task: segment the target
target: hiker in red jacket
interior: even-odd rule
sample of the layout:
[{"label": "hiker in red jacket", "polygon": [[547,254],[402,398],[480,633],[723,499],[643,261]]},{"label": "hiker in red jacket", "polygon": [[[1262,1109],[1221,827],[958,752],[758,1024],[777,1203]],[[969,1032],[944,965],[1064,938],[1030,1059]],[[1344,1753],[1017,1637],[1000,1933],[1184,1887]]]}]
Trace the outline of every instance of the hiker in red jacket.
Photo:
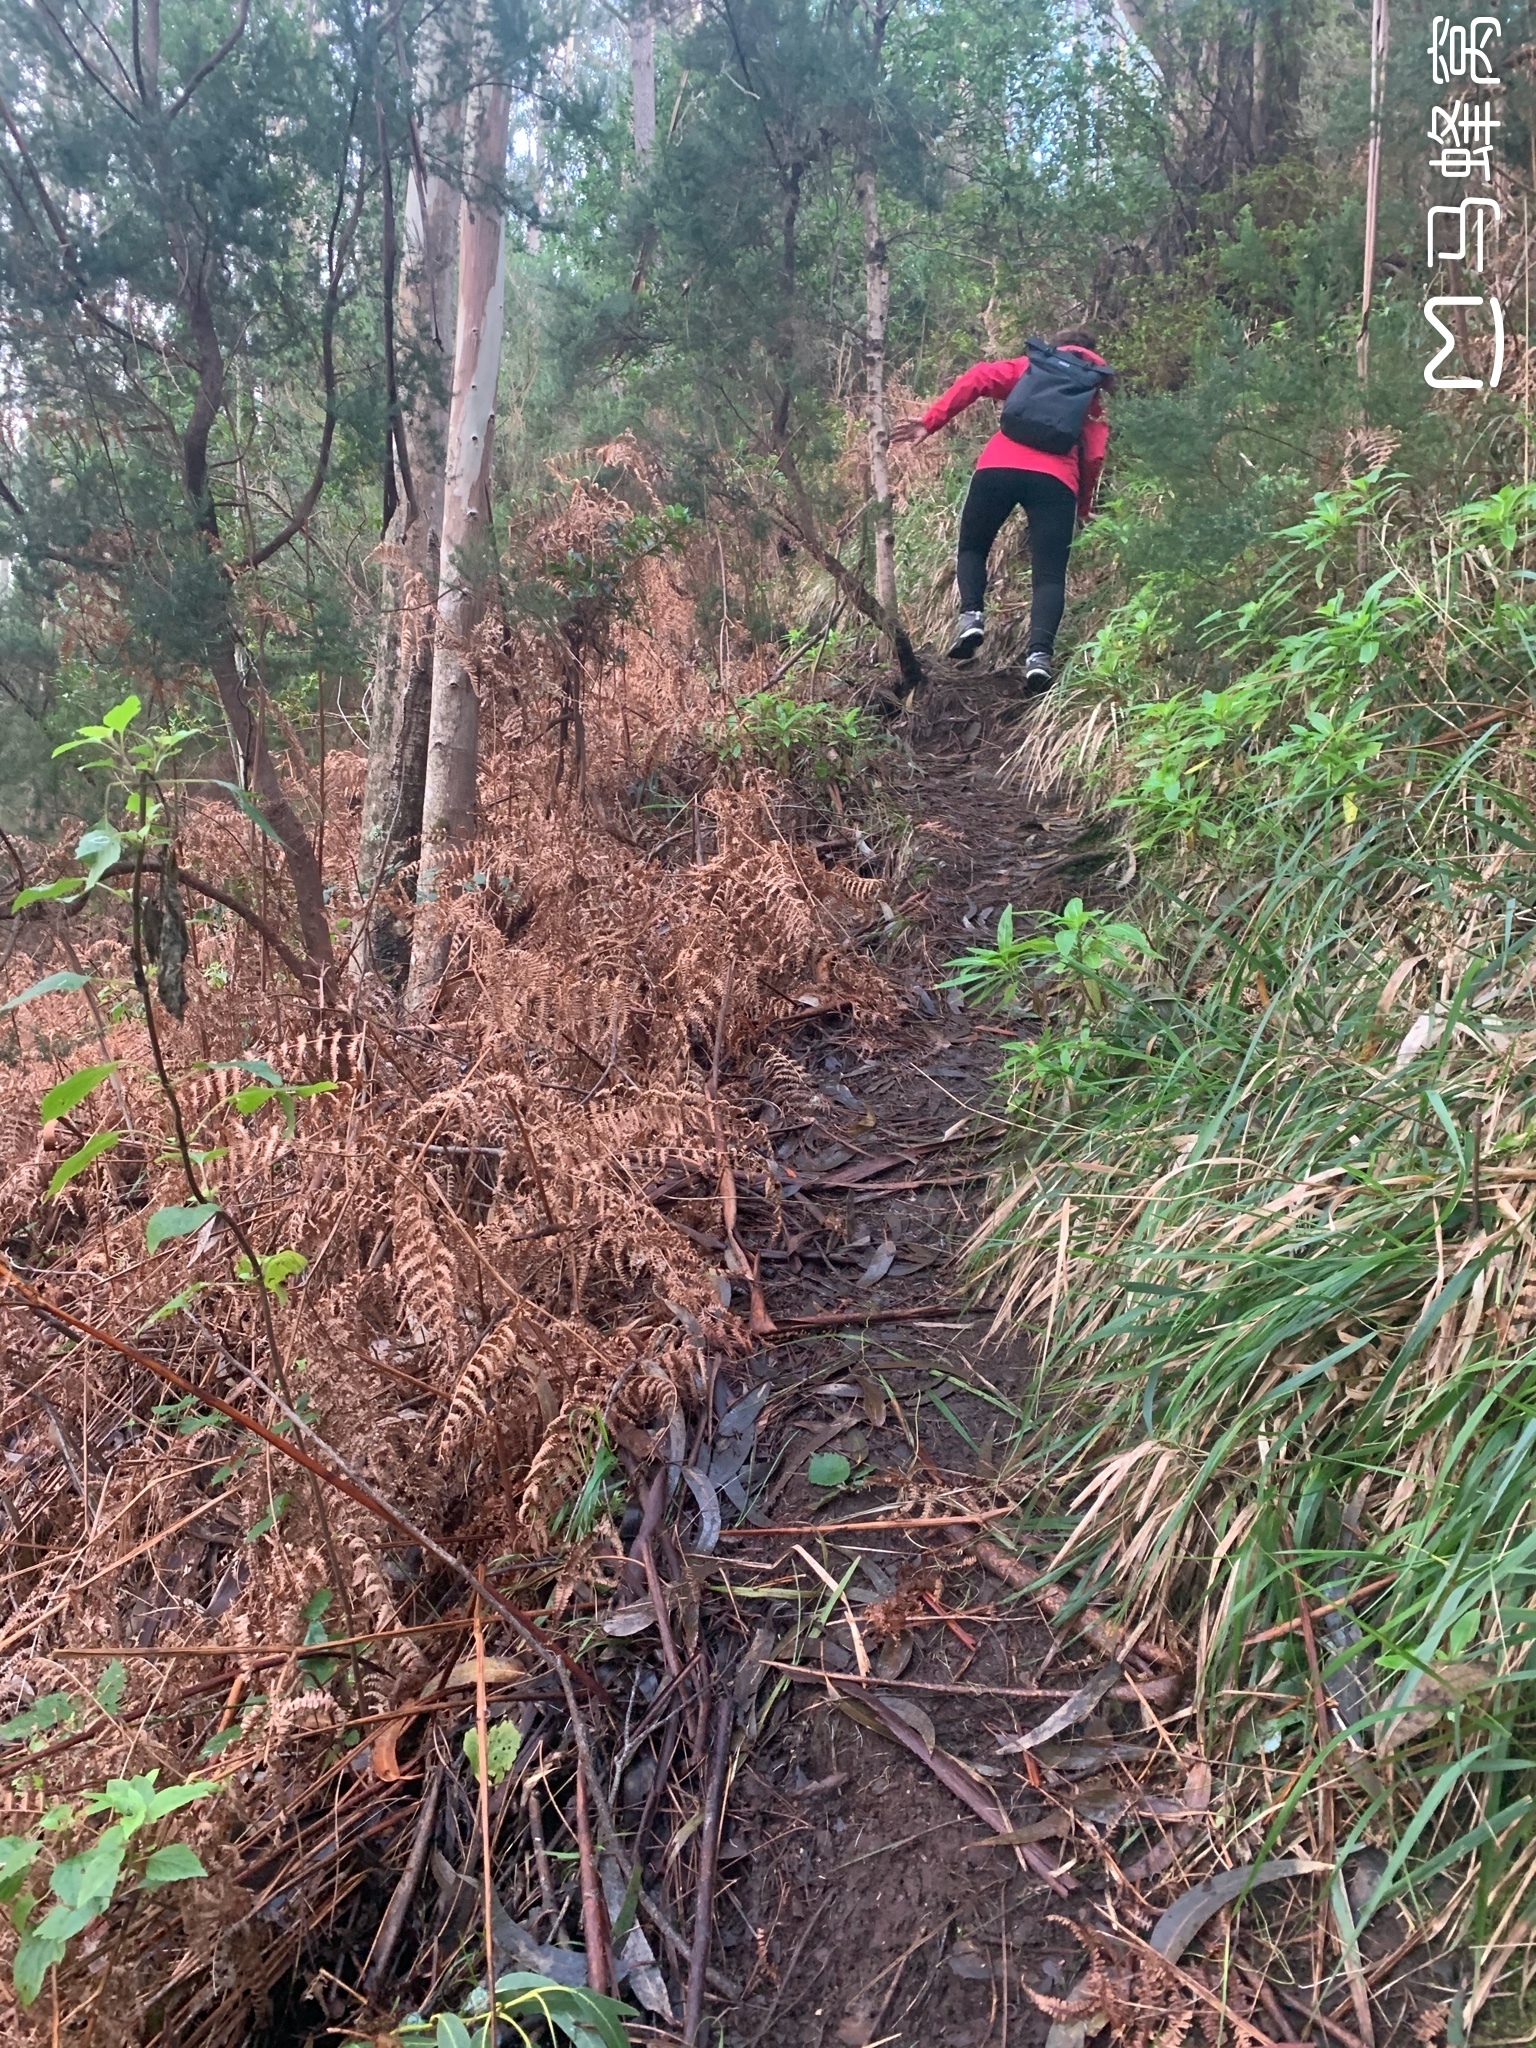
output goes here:
[{"label": "hiker in red jacket", "polygon": [[[1014,359],[982,362],[969,369],[919,417],[896,426],[890,437],[895,443],[920,441],[937,432],[978,399],[1010,400],[1001,429],[987,442],[978,459],[961,516],[956,558],[960,612],[948,657],[960,661],[972,659],[983,640],[987,557],[1008,514],[1021,505],[1027,517],[1032,568],[1032,599],[1025,667],[1026,686],[1034,695],[1051,687],[1053,649],[1064,607],[1068,557],[1077,521],[1089,519],[1110,433],[1099,388],[1095,388],[1075,440],[1054,430],[1036,437],[1067,448],[1061,453],[1017,437],[1008,415],[1022,399],[1021,382],[1031,372],[1031,356]],[[1102,374],[1084,381],[1076,367],[1063,364],[1068,382],[1077,378],[1081,390],[1108,385],[1112,375],[1089,332],[1075,327],[1055,334],[1048,348],[1030,345],[1049,372],[1052,357],[1073,357]],[[1047,382],[1030,377],[1030,384],[1044,394]],[[1021,430],[1032,432],[1026,413]]]}]

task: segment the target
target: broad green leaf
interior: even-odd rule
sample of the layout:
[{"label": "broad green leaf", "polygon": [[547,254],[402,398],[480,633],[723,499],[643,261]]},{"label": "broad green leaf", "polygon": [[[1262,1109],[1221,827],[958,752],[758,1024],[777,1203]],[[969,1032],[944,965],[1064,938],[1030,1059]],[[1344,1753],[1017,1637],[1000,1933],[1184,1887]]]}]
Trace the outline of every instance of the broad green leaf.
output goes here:
[{"label": "broad green leaf", "polygon": [[215,1063],[213,1071],[236,1070],[251,1073],[275,1089],[281,1089],[286,1085],[281,1076],[269,1063],[258,1058],[240,1058]]},{"label": "broad green leaf", "polygon": [[102,715],[102,726],[108,731],[115,734],[121,734],[139,713],[142,707],[140,698],[134,692],[130,694]]},{"label": "broad green leaf", "polygon": [[125,1835],[131,1835],[151,1817],[150,1804],[158,1769],[128,1779],[112,1778],[88,1799],[86,1810],[92,1813],[108,1811],[118,1814]]},{"label": "broad green leaf", "polygon": [[118,1713],[125,1695],[127,1683],[127,1667],[122,1659],[114,1658],[108,1662],[94,1690],[94,1700],[103,1713],[114,1716]]},{"label": "broad green leaf", "polygon": [[471,2037],[463,2021],[455,2014],[440,2014],[436,2023],[436,2048],[473,2048]]},{"label": "broad green leaf", "polygon": [[[108,1828],[90,1849],[57,1865],[50,1878],[50,1888],[65,1909],[85,1912],[89,1918],[111,1903],[121,1872],[127,1838],[122,1827]],[[50,1935],[68,1934],[79,1930],[50,1927],[46,1920],[39,1931],[46,1929]]]},{"label": "broad green leaf", "polygon": [[254,1083],[237,1091],[231,1099],[236,1110],[242,1116],[252,1115],[282,1091],[265,1084]]},{"label": "broad green leaf", "polygon": [[850,1460],[841,1453],[823,1451],[812,1456],[808,1464],[808,1476],[812,1485],[827,1488],[841,1487],[847,1483],[852,1471]]},{"label": "broad green leaf", "polygon": [[67,1114],[89,1096],[101,1082],[117,1070],[122,1062],[112,1061],[78,1070],[50,1088],[43,1096],[39,1105],[39,1121],[45,1124]]},{"label": "broad green leaf", "polygon": [[216,1793],[219,1788],[215,1782],[193,1780],[160,1788],[151,1792],[148,1803],[148,1818],[151,1822],[159,1820],[168,1814]]},{"label": "broad green leaf", "polygon": [[62,1692],[40,1695],[30,1707],[0,1724],[0,1741],[21,1740],[44,1732],[73,1717],[76,1703],[72,1695]]},{"label": "broad green leaf", "polygon": [[[504,1719],[489,1725],[487,1732],[487,1775],[492,1786],[497,1786],[514,1766],[522,1745],[522,1735],[512,1720]],[[478,1730],[471,1728],[465,1732],[463,1739],[464,1754],[478,1777],[480,1773]]]},{"label": "broad green leaf", "polygon": [[328,1638],[323,1617],[333,1602],[334,1594],[330,1588],[322,1586],[307,1600],[300,1614],[306,1624],[305,1645],[324,1645]]},{"label": "broad green leaf", "polygon": [[213,785],[227,790],[239,808],[275,845],[281,847],[283,842],[275,829],[248,793],[237,784],[213,778]]},{"label": "broad green leaf", "polygon": [[496,1979],[498,2016],[511,2019],[536,2013],[581,2048],[628,2048],[629,2038],[624,2022],[635,2015],[624,2004],[582,1987],[567,1987],[531,1973],[513,1972]]},{"label": "broad green leaf", "polygon": [[192,1234],[219,1213],[217,1203],[205,1202],[193,1205],[161,1207],[152,1214],[146,1223],[146,1246],[152,1254],[166,1241]]},{"label": "broad green leaf", "polygon": [[108,824],[104,823],[87,831],[78,842],[75,851],[76,857],[87,863],[86,883],[89,888],[100,882],[107,869],[122,859],[123,843],[120,834]]},{"label": "broad green leaf", "polygon": [[167,1884],[205,1876],[207,1871],[194,1852],[184,1843],[172,1843],[154,1851],[146,1862],[142,1882],[145,1889]]},{"label": "broad green leaf", "polygon": [[292,1498],[288,1492],[282,1492],[274,1496],[270,1507],[245,1533],[244,1541],[254,1543],[273,1530]]},{"label": "broad green leaf", "polygon": [[285,1302],[284,1289],[286,1281],[304,1273],[309,1263],[307,1256],[290,1247],[261,1258],[262,1286]]},{"label": "broad green leaf", "polygon": [[240,1722],[237,1721],[228,1728],[215,1733],[203,1744],[198,1753],[201,1758],[214,1758],[222,1754],[224,1750],[241,1740],[245,1732]]},{"label": "broad green leaf", "polygon": [[48,1970],[63,1958],[65,1946],[62,1941],[45,1940],[32,1931],[22,1935],[13,1963],[13,1980],[19,2001],[23,2007],[31,2006],[39,1995]]},{"label": "broad green leaf", "polygon": [[77,992],[88,984],[90,977],[83,973],[63,971],[52,974],[38,981],[0,1006],[0,1014],[11,1011],[49,994]]},{"label": "broad green leaf", "polygon": [[30,885],[19,892],[13,899],[11,907],[13,914],[39,902],[71,898],[80,893],[82,885],[79,877],[65,876],[45,884]]},{"label": "broad green leaf", "polygon": [[40,1845],[34,1836],[2,1836],[0,1840],[0,1899],[9,1896],[3,1888],[10,1884],[13,1892],[20,1879],[30,1867],[39,1852]]},{"label": "broad green leaf", "polygon": [[75,1178],[104,1153],[116,1147],[120,1141],[120,1133],[113,1130],[95,1133],[82,1147],[65,1159],[55,1171],[49,1183],[48,1197],[55,1197]]},{"label": "broad green leaf", "polygon": [[62,1945],[97,1918],[102,1907],[92,1900],[70,1905],[61,1904],[50,1908],[36,1929],[37,1938]]}]

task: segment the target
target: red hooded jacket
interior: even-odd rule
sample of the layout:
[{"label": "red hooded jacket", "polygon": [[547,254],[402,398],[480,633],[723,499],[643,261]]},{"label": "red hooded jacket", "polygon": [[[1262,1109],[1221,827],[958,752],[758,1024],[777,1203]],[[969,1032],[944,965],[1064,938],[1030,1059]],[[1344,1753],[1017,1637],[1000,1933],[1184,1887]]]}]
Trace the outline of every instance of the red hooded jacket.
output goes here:
[{"label": "red hooded jacket", "polygon": [[[988,441],[977,460],[977,469],[999,467],[1032,470],[1056,477],[1076,493],[1080,519],[1090,518],[1109,439],[1109,425],[1100,394],[1095,395],[1086,418],[1081,443],[1082,462],[1077,449],[1063,456],[1049,454],[1013,440],[999,431]],[[966,371],[922,416],[922,424],[931,435],[980,398],[1004,400],[1029,368],[1028,355],[1015,359],[981,362]],[[1108,367],[1095,352],[1073,345],[1072,352],[1097,365]]]}]

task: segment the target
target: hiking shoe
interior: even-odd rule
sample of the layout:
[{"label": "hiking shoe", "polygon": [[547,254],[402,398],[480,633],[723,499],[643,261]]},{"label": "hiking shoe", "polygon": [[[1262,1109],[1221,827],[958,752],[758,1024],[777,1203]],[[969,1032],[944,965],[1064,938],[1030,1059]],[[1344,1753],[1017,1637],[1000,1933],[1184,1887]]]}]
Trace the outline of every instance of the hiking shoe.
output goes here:
[{"label": "hiking shoe", "polygon": [[1050,655],[1040,649],[1028,653],[1025,660],[1024,675],[1026,694],[1031,696],[1041,694],[1050,689],[1054,680]]},{"label": "hiking shoe", "polygon": [[973,658],[985,636],[984,614],[979,611],[966,611],[959,614],[955,635],[947,651],[948,658],[953,661],[967,661]]}]

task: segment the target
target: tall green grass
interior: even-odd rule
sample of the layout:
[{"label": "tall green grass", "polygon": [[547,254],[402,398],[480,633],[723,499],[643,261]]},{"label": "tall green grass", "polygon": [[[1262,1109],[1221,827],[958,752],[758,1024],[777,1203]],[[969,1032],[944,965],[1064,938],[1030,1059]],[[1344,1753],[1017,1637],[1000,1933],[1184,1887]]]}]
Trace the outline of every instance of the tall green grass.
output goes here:
[{"label": "tall green grass", "polygon": [[[1453,2023],[1467,2026],[1536,1906],[1536,1472],[1536,824],[1529,799],[1536,492],[1515,489],[1414,530],[1391,478],[1377,474],[1316,499],[1308,516],[1238,567],[1227,603],[1195,612],[1178,582],[1142,586],[1106,619],[1020,756],[1021,777],[1074,780],[1088,805],[1117,819],[1126,852],[1103,928],[1145,934],[1148,950],[1109,947],[1090,971],[1050,948],[992,950],[990,992],[1047,1018],[1008,1049],[1003,1075],[1012,1134],[994,1208],[972,1249],[1007,1321],[1044,1333],[1036,1411],[1017,1449],[1048,1571],[1182,1636],[1198,1667],[1196,1707],[1207,1753],[1229,1757],[1245,1790],[1230,1813],[1257,1845],[1309,1826],[1319,1786],[1334,1787],[1338,1855],[1369,1843],[1387,1855],[1362,1921],[1395,1901],[1470,1938],[1481,1964]],[[1320,1732],[1303,1632],[1270,1634],[1301,1602],[1342,1604],[1316,1624],[1329,1724]],[[985,984],[986,948],[961,970]]]}]

